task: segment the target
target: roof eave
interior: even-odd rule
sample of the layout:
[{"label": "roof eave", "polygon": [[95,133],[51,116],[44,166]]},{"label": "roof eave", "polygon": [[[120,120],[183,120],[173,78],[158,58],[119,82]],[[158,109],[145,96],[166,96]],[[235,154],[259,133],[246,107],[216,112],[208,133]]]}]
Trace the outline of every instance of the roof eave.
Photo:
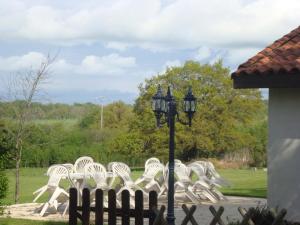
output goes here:
[{"label": "roof eave", "polygon": [[234,75],[232,76],[233,82],[233,86],[235,89],[252,88],[300,88],[300,74],[289,74],[271,75],[267,75],[263,76],[258,74],[249,74],[245,75]]}]

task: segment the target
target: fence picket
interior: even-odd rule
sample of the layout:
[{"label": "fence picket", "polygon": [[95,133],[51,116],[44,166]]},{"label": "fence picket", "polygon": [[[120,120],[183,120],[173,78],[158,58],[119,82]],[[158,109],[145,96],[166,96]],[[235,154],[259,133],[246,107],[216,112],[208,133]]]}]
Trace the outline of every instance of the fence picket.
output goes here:
[{"label": "fence picket", "polygon": [[69,206],[69,225],[77,225],[77,200],[78,202],[77,195],[77,189],[75,188],[70,188],[69,193],[70,193]]},{"label": "fence picket", "polygon": [[95,224],[98,225],[103,225],[103,212],[104,214],[103,205],[103,190],[99,189],[97,189],[95,195]]},{"label": "fence picket", "polygon": [[82,202],[82,217],[83,223],[81,224],[86,225],[90,225],[90,193],[89,189],[85,188],[83,189]]},{"label": "fence picket", "polygon": [[149,208],[150,212],[149,219],[149,225],[153,225],[155,219],[155,215],[154,211],[157,207],[157,193],[155,191],[151,191],[149,194]]},{"label": "fence picket", "polygon": [[135,193],[135,225],[142,225],[144,224],[143,211],[144,202],[143,199],[143,192],[141,190],[137,190]]},{"label": "fence picket", "polygon": [[114,190],[109,190],[108,195],[108,225],[116,225],[116,194]]},{"label": "fence picket", "polygon": [[130,214],[129,216],[130,210],[130,195],[128,190],[124,190],[121,194],[122,200],[122,225],[129,225],[130,223]]}]

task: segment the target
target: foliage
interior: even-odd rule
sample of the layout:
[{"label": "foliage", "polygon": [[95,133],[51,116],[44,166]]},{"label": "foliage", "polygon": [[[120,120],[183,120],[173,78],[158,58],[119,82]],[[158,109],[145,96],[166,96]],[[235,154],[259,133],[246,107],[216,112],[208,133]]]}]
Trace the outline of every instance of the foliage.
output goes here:
[{"label": "foliage", "polygon": [[[130,132],[137,134],[138,142],[142,142],[143,146],[142,153],[146,155],[156,155],[166,159],[168,152],[168,128],[157,129],[155,126],[155,119],[151,107],[151,99],[154,94],[159,83],[165,90],[169,84],[173,89],[173,93],[178,103],[178,109],[182,118],[182,100],[189,85],[192,86],[194,94],[197,98],[197,112],[194,117],[192,128],[176,123],[176,149],[177,157],[187,161],[200,156],[204,152],[209,156],[214,156],[221,157],[224,153],[251,146],[250,140],[252,140],[253,133],[241,128],[251,126],[263,108],[263,104],[259,90],[236,90],[232,88],[232,83],[229,74],[229,69],[223,67],[221,61],[211,65],[202,65],[198,62],[188,61],[181,67],[176,67],[170,68],[163,74],[153,77],[140,86],[140,94],[134,106],[135,118],[130,125]],[[120,144],[117,150],[123,152],[124,147]]]},{"label": "foliage", "polygon": [[[30,116],[32,120],[24,125],[24,133],[22,166],[29,167],[44,167],[54,163],[73,162],[81,155],[89,155],[104,163],[111,161],[123,161],[129,163],[133,166],[142,166],[145,159],[150,156],[155,156],[166,162],[168,158],[168,130],[167,126],[156,128],[155,118],[151,108],[151,99],[155,92],[158,84],[162,85],[166,91],[167,86],[171,85],[178,104],[178,110],[182,119],[186,116],[182,112],[182,100],[189,85],[193,87],[194,93],[198,100],[198,105],[191,129],[176,122],[176,157],[186,161],[201,158],[222,158],[227,153],[240,151],[244,149],[251,153],[252,161],[252,166],[266,166],[266,105],[261,99],[259,91],[255,90],[233,90],[228,68],[223,68],[221,61],[211,65],[188,61],[181,67],[168,68],[165,73],[152,77],[139,86],[140,94],[133,107],[120,101],[105,105],[103,112],[104,127],[100,129],[101,107],[92,103],[68,105],[64,104],[44,104],[33,102]],[[5,123],[5,127],[12,132],[17,130],[16,115],[24,102],[20,101],[13,102],[0,102],[0,116]],[[11,164],[6,164],[5,168],[12,168]],[[10,153],[14,153],[14,148],[10,147]],[[0,142],[8,143],[0,139]]]},{"label": "foliage", "polygon": [[11,139],[9,134],[7,130],[4,127],[3,121],[2,123],[0,120],[0,216],[2,213],[3,208],[1,207],[3,198],[5,198],[7,194],[8,188],[8,179],[3,170],[4,167],[5,169],[5,164],[6,164],[10,148],[13,146],[11,146],[12,142],[9,140]]}]

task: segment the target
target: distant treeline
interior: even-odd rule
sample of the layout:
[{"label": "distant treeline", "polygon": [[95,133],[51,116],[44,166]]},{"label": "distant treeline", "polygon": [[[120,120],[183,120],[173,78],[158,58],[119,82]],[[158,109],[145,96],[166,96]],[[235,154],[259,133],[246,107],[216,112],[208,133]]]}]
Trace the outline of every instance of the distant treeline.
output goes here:
[{"label": "distant treeline", "polygon": [[[191,128],[176,123],[176,157],[183,160],[188,161],[200,158],[217,158],[222,159],[227,154],[231,155],[237,152],[247,152],[247,157],[252,159],[246,163],[257,166],[264,166],[266,162],[266,132],[267,108],[258,90],[236,90],[232,88],[232,82],[229,75],[229,69],[223,67],[222,63],[218,62],[213,65],[202,65],[197,62],[187,61],[184,66],[170,68],[163,74],[155,76],[141,84],[139,88],[140,93],[133,106],[120,102],[114,102],[104,106],[103,123],[103,128],[100,127],[101,107],[93,103],[66,105],[68,104],[49,104],[33,103],[30,113],[31,120],[26,125],[26,136],[24,142],[22,161],[22,166],[38,167],[58,163],[73,162],[80,156],[87,155],[91,156],[96,160],[105,164],[111,161],[124,161],[133,166],[142,166],[146,158],[155,156],[166,162],[168,157],[168,128],[164,126],[158,130],[155,121],[155,117],[151,109],[151,99],[160,83],[165,91],[168,85],[172,86],[174,95],[178,103],[178,110],[183,120],[185,116],[182,110],[182,99],[188,87],[192,86],[194,93],[197,98],[197,111],[193,119],[193,124]],[[12,156],[14,149],[12,131],[17,128],[16,120],[19,110],[22,105],[21,101],[13,102],[0,102],[0,155],[6,156],[5,167],[14,167]]]},{"label": "distant treeline", "polygon": [[[51,120],[74,119],[79,119],[86,115],[86,113],[95,108],[100,107],[92,103],[83,103],[85,104],[75,103],[71,105],[59,103],[52,103],[44,104],[36,102],[32,104],[31,119],[38,120],[50,119]],[[18,108],[22,105],[22,101],[5,102],[0,102],[0,114],[2,118],[10,118],[14,119],[17,115]]]}]

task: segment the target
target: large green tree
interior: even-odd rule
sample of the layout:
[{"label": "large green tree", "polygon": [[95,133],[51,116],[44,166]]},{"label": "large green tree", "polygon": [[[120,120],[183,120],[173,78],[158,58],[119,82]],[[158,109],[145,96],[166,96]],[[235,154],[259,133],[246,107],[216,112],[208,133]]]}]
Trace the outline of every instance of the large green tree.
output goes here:
[{"label": "large green tree", "polygon": [[115,147],[115,151],[127,153],[127,147],[128,143],[132,143],[131,138],[134,138],[142,147],[141,151],[143,155],[154,155],[166,159],[168,155],[168,130],[165,125],[163,128],[157,129],[155,125],[155,118],[151,108],[151,98],[155,93],[159,83],[166,90],[167,86],[171,86],[175,97],[178,103],[178,110],[182,119],[186,116],[182,112],[182,100],[189,86],[192,86],[194,94],[197,98],[197,111],[193,120],[192,128],[176,123],[176,151],[177,157],[187,160],[197,157],[201,157],[204,153],[208,156],[217,156],[232,151],[251,146],[251,132],[243,132],[241,127],[250,126],[261,111],[263,106],[259,90],[236,90],[232,88],[232,82],[230,76],[230,70],[224,67],[220,61],[212,65],[199,63],[194,61],[187,61],[183,66],[168,68],[165,73],[153,77],[140,86],[140,94],[134,106],[135,120],[131,123],[129,135],[127,134],[127,141],[124,142],[125,149],[120,142],[121,140],[125,140],[124,135]]}]

